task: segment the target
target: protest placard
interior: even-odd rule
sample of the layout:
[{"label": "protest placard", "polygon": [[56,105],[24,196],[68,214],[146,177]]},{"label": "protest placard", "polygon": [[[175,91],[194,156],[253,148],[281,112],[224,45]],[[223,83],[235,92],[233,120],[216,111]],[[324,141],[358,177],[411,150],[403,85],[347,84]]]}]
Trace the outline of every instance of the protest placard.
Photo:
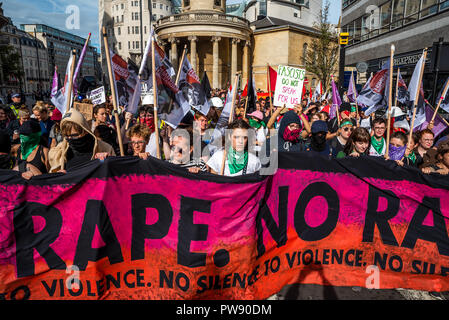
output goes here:
[{"label": "protest placard", "polygon": [[92,102],[93,105],[98,105],[106,102],[106,98],[104,88],[104,86],[101,87],[91,91],[90,95],[89,93],[89,98]]},{"label": "protest placard", "polygon": [[75,102],[73,105],[73,107],[81,113],[87,121],[89,121],[93,119],[93,104],[83,103]]},{"label": "protest placard", "polygon": [[276,106],[284,106],[284,105],[288,108],[294,108],[294,106],[301,103],[301,98],[302,92],[306,71],[306,70],[283,65],[279,65],[278,70],[277,77],[276,86],[273,105]]}]

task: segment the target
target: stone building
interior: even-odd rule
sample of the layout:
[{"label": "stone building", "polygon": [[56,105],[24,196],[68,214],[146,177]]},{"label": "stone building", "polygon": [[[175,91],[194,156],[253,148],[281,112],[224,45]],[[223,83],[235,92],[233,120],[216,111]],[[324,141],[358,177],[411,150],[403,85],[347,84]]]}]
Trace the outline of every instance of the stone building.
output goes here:
[{"label": "stone building", "polygon": [[189,60],[199,76],[202,77],[203,73],[207,72],[212,88],[225,88],[232,82],[237,71],[242,73],[242,84],[247,82],[252,49],[252,31],[249,23],[246,19],[226,14],[226,0],[183,0],[182,5],[182,13],[159,19],[155,29],[160,43],[170,55],[173,64],[176,69],[185,46],[187,46]]},{"label": "stone building", "polygon": [[[108,37],[108,44],[111,49],[125,60],[130,59],[136,63],[140,64],[142,54],[146,46],[148,38],[150,34],[150,22],[154,25],[157,20],[174,13],[172,1],[168,0],[152,0],[149,8],[150,1],[144,0],[99,0],[99,23],[101,39],[101,52],[104,53],[104,47],[102,33],[105,26]],[[105,56],[102,54],[102,61],[103,69],[107,71]]]}]

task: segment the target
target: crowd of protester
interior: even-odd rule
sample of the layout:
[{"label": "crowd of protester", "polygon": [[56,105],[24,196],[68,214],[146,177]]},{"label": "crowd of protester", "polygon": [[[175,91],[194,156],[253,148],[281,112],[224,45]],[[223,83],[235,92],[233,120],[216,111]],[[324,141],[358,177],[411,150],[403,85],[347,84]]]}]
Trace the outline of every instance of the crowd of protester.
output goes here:
[{"label": "crowd of protester", "polygon": [[449,133],[446,129],[439,137],[434,137],[432,121],[425,130],[409,134],[408,117],[403,113],[392,122],[389,145],[387,146],[387,121],[384,110],[366,116],[361,108],[347,102],[342,103],[333,119],[329,117],[332,101],[317,99],[316,103],[305,99],[293,109],[272,106],[270,98],[260,98],[250,107],[243,97],[237,96],[233,118],[229,124],[225,135],[226,147],[217,149],[212,142],[217,139],[212,133],[218,122],[226,102],[227,90],[215,90],[211,91],[210,112],[206,116],[192,109],[175,130],[162,121],[154,122],[153,105],[140,105],[137,114],[132,114],[119,107],[119,125],[113,116],[113,106],[110,102],[92,107],[92,120],[87,121],[83,114],[73,108],[64,116],[49,102],[38,101],[34,106],[24,106],[19,95],[12,95],[12,105],[0,105],[0,169],[18,170],[26,180],[41,174],[70,171],[94,159],[103,160],[108,157],[120,155],[119,134],[122,141],[125,156],[135,156],[145,160],[151,157],[157,157],[159,151],[161,159],[184,168],[192,173],[206,172],[235,176],[256,173],[261,169],[262,165],[257,154],[270,146],[272,139],[277,139],[277,152],[309,152],[336,159],[348,157],[381,157],[388,161],[395,161],[398,166],[419,168],[425,175],[435,173],[445,175],[449,174]]}]

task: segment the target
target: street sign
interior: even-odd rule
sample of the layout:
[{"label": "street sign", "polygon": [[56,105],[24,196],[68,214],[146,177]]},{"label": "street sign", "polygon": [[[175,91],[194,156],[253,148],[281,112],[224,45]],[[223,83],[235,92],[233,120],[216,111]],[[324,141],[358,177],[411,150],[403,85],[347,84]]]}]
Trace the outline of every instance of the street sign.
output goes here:
[{"label": "street sign", "polygon": [[368,65],[366,62],[359,62],[358,64],[357,62],[356,68],[359,73],[365,73],[368,69],[369,66]]}]

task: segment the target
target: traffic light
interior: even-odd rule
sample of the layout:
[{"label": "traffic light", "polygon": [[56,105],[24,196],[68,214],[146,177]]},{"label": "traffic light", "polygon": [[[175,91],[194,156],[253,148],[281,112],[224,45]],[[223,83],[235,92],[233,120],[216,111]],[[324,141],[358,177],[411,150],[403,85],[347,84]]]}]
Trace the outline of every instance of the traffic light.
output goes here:
[{"label": "traffic light", "polygon": [[347,33],[340,33],[340,38],[339,36],[340,41],[340,45],[346,45],[348,44],[349,34],[350,33],[345,32]]}]

